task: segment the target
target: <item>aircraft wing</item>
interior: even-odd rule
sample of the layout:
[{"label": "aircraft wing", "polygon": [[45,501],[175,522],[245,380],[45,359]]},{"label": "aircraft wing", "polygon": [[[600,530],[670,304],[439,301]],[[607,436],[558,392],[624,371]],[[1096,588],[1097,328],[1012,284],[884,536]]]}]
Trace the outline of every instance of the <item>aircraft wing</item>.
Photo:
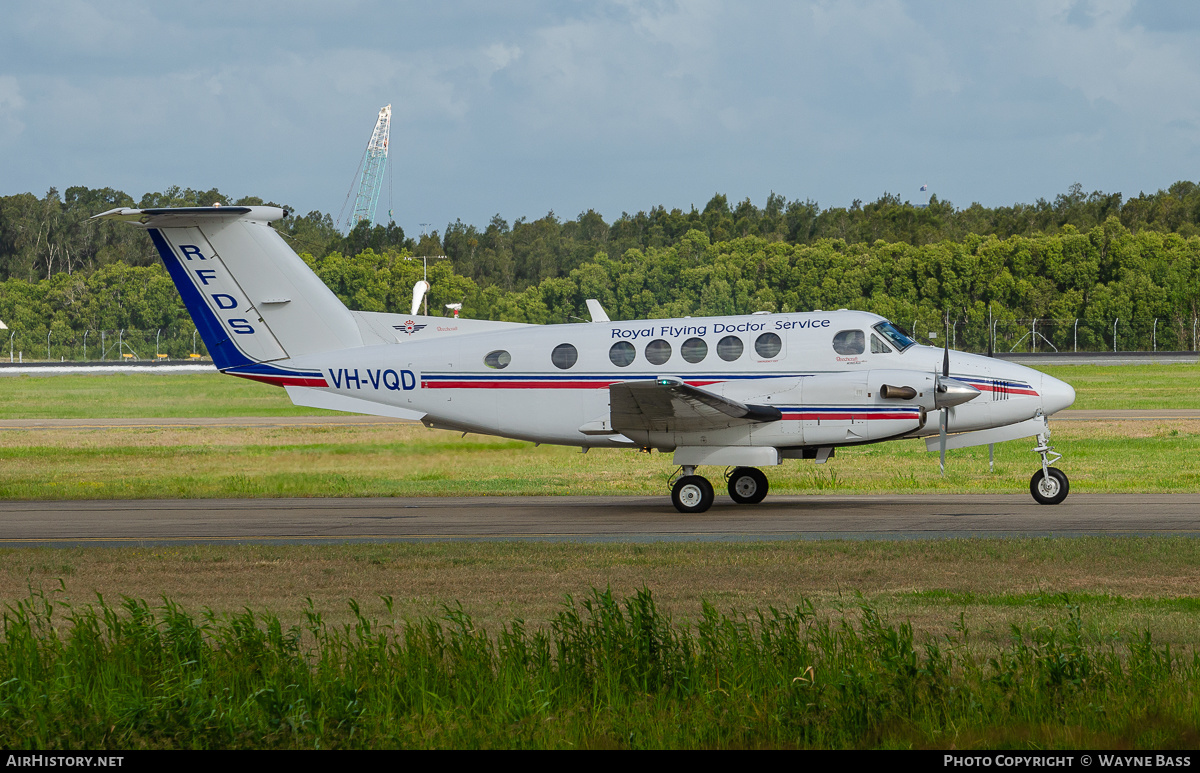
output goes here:
[{"label": "aircraft wing", "polygon": [[619,432],[631,431],[672,432],[677,431],[690,432],[722,428],[739,424],[777,421],[782,417],[779,410],[768,406],[748,405],[687,384],[677,378],[659,378],[652,381],[633,381],[616,383],[609,386],[612,427]]}]

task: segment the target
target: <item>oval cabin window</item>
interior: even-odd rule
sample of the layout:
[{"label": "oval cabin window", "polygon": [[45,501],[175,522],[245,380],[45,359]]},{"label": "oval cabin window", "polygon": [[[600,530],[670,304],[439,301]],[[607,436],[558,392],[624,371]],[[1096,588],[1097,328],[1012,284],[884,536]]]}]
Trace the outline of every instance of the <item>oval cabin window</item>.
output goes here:
[{"label": "oval cabin window", "polygon": [[510,353],[504,350],[497,350],[485,355],[484,362],[487,367],[495,369],[504,369],[510,364],[511,359]]},{"label": "oval cabin window", "polygon": [[723,361],[732,362],[740,358],[743,352],[744,348],[743,342],[736,336],[726,336],[719,341],[717,345],[717,354]]},{"label": "oval cabin window", "polygon": [[572,345],[568,343],[564,343],[555,347],[552,353],[552,362],[558,369],[568,369],[574,366],[577,361],[578,357],[577,349]]},{"label": "oval cabin window", "polygon": [[618,341],[611,346],[609,353],[610,362],[619,367],[627,367],[634,361],[636,354],[635,348],[629,341]]},{"label": "oval cabin window", "polygon": [[856,355],[863,354],[865,350],[865,335],[863,331],[859,330],[845,330],[837,333],[833,339],[833,347],[836,353],[842,355]]},{"label": "oval cabin window", "polygon": [[707,343],[702,339],[694,337],[686,340],[681,347],[681,355],[688,363],[698,363],[705,359],[707,355],[708,349]]},{"label": "oval cabin window", "polygon": [[662,339],[657,339],[646,345],[645,352],[646,359],[652,364],[657,365],[661,365],[665,363],[670,359],[672,352],[672,347],[668,342]]},{"label": "oval cabin window", "polygon": [[760,357],[764,359],[773,359],[779,354],[782,348],[782,343],[780,337],[774,333],[763,333],[755,340],[755,350]]}]

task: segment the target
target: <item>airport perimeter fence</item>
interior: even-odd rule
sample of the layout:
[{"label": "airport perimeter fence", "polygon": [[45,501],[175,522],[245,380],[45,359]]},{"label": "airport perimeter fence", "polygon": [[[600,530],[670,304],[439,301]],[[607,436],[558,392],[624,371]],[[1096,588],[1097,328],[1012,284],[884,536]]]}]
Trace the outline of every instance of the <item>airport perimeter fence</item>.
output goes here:
[{"label": "airport perimeter fence", "polygon": [[0,355],[7,362],[68,361],[151,361],[208,359],[208,352],[193,326],[185,326],[148,329],[87,330],[79,332],[66,328],[41,329],[37,331],[0,330],[0,343],[4,349]]},{"label": "airport perimeter fence", "polygon": [[[912,333],[919,342],[941,347],[947,334],[950,348],[977,353],[1009,353],[1197,351],[1200,318],[1142,318],[1097,320],[1040,318],[1032,319],[953,319],[948,326],[943,318],[922,316],[911,320],[893,319],[894,323]],[[193,325],[149,329],[86,330],[79,332],[66,328],[32,330],[0,330],[0,346],[7,345],[0,355],[12,362],[49,361],[139,361],[207,359],[209,354]]]},{"label": "airport perimeter fence", "polygon": [[980,353],[1144,352],[1168,351],[1197,351],[1197,335],[1200,331],[1200,318],[1112,318],[1104,320],[1036,318],[1032,319],[951,319],[948,326],[943,317],[919,317],[912,320],[892,320],[914,334],[919,342],[942,347],[946,335],[951,349]]}]

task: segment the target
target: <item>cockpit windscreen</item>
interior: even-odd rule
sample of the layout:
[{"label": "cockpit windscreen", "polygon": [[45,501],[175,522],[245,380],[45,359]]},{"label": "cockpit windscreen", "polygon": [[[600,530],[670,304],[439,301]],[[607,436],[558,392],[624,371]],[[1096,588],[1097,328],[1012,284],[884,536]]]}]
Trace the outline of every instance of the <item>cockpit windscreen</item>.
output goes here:
[{"label": "cockpit windscreen", "polygon": [[886,338],[897,350],[902,352],[915,344],[915,341],[895,327],[891,322],[885,321],[875,325],[873,329]]}]

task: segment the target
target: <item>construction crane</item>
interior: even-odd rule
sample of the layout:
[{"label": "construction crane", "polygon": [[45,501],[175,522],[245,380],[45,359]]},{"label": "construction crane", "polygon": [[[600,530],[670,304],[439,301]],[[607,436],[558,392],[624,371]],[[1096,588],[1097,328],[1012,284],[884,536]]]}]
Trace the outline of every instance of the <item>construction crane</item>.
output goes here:
[{"label": "construction crane", "polygon": [[391,104],[380,109],[378,118],[365,152],[361,166],[361,175],[358,179],[358,190],[353,210],[348,225],[351,229],[363,220],[373,223],[383,180],[387,160],[391,115]]}]

